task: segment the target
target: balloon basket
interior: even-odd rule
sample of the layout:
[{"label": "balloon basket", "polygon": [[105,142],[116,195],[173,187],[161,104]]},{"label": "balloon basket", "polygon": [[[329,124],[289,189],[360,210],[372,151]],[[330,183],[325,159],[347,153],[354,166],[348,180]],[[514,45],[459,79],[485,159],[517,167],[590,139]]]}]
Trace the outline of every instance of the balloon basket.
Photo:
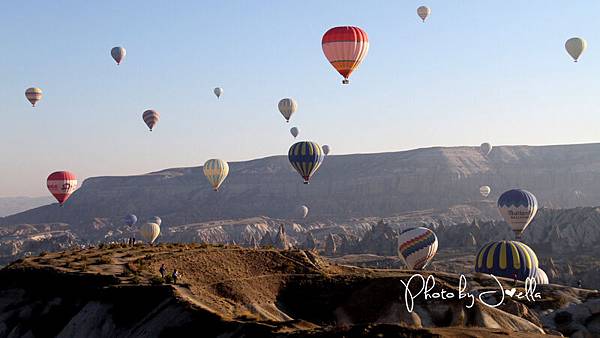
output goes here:
[{"label": "balloon basket", "polygon": [[349,84],[349,80],[348,79],[344,79],[342,82],[342,84]]}]

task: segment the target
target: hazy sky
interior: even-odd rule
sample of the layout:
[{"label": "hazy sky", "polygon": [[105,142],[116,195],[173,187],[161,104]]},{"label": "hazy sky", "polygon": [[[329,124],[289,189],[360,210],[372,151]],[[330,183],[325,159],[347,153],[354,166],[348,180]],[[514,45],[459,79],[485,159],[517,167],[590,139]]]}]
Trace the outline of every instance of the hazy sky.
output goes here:
[{"label": "hazy sky", "polygon": [[[171,167],[198,166],[211,156],[233,161],[286,153],[292,141],[288,128],[298,125],[301,138],[331,145],[333,154],[390,151],[441,145],[477,145],[486,140],[495,144],[556,144],[600,141],[600,52],[600,1],[404,1],[79,1],[12,1],[1,4],[0,111],[2,120],[0,172],[0,196],[46,195],[45,179],[52,170],[75,171],[81,181],[89,176],[138,174]],[[346,87],[322,54],[320,41],[327,28],[340,25],[357,25],[369,34],[371,50]],[[589,46],[578,64],[572,62],[563,47],[566,38],[584,36]],[[294,96],[300,107],[288,125],[276,109],[279,98]],[[149,133],[140,116],[145,109],[157,109],[162,117],[154,132]],[[25,100],[24,89],[37,85],[45,91],[43,99],[35,109]],[[127,48],[126,62],[117,67],[108,53],[116,45]],[[433,11],[425,25],[416,16],[416,8],[426,3]],[[212,92],[215,86],[223,86],[225,93],[219,101]]]}]

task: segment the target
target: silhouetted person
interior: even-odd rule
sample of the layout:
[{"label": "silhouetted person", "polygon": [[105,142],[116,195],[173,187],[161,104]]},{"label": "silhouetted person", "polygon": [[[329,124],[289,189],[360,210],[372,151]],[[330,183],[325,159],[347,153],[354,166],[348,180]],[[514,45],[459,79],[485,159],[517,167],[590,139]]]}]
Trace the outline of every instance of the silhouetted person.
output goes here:
[{"label": "silhouetted person", "polygon": [[578,280],[577,283],[578,288],[582,288],[582,281],[580,280]]},{"label": "silhouetted person", "polygon": [[180,273],[176,270],[178,269],[174,269],[173,273],[172,274],[173,284],[177,284],[177,280],[180,276]]},{"label": "silhouetted person", "polygon": [[132,244],[134,247],[135,244],[135,240],[136,242],[135,237],[133,237],[132,240]]},{"label": "silhouetted person", "polygon": [[514,282],[514,286],[517,286],[517,273],[515,273],[513,274]]},{"label": "silhouetted person", "polygon": [[164,265],[165,264],[161,264],[161,266],[159,270],[160,273],[163,279],[165,278],[166,270],[166,269]]}]

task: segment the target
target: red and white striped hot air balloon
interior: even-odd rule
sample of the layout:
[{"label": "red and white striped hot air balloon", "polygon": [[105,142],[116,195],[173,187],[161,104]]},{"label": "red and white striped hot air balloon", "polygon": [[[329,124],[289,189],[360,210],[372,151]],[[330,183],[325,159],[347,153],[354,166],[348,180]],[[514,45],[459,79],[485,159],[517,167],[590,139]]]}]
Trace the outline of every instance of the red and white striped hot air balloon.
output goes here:
[{"label": "red and white striped hot air balloon", "polygon": [[77,186],[77,180],[76,175],[72,173],[67,171],[57,171],[49,175],[47,179],[47,186],[52,195],[56,198],[60,205],[62,206],[65,202],[75,190]]},{"label": "red and white striped hot air balloon", "polygon": [[369,47],[368,34],[358,27],[348,26],[330,28],[324,35],[322,39],[322,48],[325,55],[328,60],[337,71],[344,77],[343,84],[349,83],[348,79],[353,71],[357,69],[359,65],[367,55]]},{"label": "red and white striped hot air balloon", "polygon": [[160,115],[157,111],[153,110],[146,110],[143,114],[142,116],[145,123],[149,128],[150,131],[152,131],[154,126],[156,125],[159,120],[160,116]]}]

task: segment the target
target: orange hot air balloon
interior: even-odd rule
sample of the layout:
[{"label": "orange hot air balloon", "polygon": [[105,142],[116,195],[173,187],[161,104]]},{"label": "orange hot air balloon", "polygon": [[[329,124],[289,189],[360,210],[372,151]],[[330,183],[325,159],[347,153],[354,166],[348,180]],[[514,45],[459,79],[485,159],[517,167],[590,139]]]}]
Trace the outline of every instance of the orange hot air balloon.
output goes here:
[{"label": "orange hot air balloon", "polygon": [[75,190],[77,186],[77,180],[76,175],[72,173],[67,171],[58,171],[49,175],[47,179],[47,186],[49,190],[59,203],[62,206]]},{"label": "orange hot air balloon", "polygon": [[359,65],[368,53],[369,45],[367,33],[358,27],[348,26],[330,28],[324,35],[322,39],[322,48],[325,55],[328,60],[337,71],[344,77],[343,84],[349,84],[348,79],[352,73]]}]

